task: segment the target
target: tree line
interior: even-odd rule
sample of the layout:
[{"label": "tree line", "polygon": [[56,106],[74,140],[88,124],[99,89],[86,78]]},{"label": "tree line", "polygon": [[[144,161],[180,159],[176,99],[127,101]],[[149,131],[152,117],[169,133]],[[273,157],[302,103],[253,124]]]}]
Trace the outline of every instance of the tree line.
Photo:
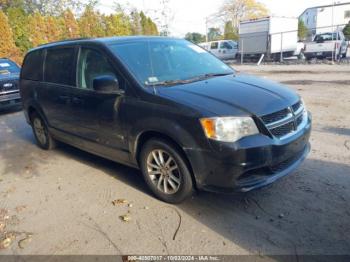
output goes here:
[{"label": "tree line", "polygon": [[116,6],[114,13],[107,15],[96,10],[97,1],[92,1],[84,5],[81,1],[52,0],[0,0],[0,57],[7,57],[15,61],[20,64],[26,52],[30,49],[39,45],[60,40],[84,37],[103,37],[116,36],[139,35],[159,35],[157,26],[153,20],[142,12],[135,9],[127,13],[121,6]]},{"label": "tree line", "polygon": [[[218,13],[209,19],[209,22],[214,21],[214,22],[223,24],[223,31],[218,27],[212,27],[208,28],[208,41],[225,40],[239,40],[238,32],[239,22],[242,20],[255,19],[268,16],[270,12],[265,5],[255,0],[226,0],[219,9]],[[188,33],[185,38],[196,43],[204,42],[207,36],[197,33]]]}]

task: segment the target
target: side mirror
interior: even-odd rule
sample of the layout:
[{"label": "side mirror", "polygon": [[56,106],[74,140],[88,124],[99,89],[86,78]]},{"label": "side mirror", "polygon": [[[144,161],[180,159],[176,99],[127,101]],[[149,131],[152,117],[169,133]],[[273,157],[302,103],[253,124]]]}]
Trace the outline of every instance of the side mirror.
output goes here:
[{"label": "side mirror", "polygon": [[100,76],[93,79],[93,88],[96,92],[100,93],[109,94],[117,93],[119,90],[119,85],[118,81],[115,77],[107,75],[103,76]]}]

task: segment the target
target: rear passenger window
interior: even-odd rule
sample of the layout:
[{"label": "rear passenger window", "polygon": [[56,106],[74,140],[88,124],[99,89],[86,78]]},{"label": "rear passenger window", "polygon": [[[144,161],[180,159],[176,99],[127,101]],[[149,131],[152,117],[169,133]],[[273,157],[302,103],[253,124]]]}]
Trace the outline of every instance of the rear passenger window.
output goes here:
[{"label": "rear passenger window", "polygon": [[43,75],[43,53],[40,49],[40,51],[33,51],[29,53],[28,54],[25,59],[21,72],[21,78],[23,79],[37,81],[42,81]]},{"label": "rear passenger window", "polygon": [[212,43],[211,44],[211,49],[218,49],[218,42],[214,42]]},{"label": "rear passenger window", "polygon": [[75,48],[60,48],[58,49],[48,49],[47,51],[45,65],[45,81],[48,82],[65,85],[75,86],[75,81],[74,77],[75,73],[75,65],[74,61],[75,55]]}]

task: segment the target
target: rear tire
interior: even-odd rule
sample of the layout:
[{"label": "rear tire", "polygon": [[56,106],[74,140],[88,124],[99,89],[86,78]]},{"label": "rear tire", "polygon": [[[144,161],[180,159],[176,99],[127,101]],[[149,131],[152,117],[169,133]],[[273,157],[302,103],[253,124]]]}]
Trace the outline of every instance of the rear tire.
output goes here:
[{"label": "rear tire", "polygon": [[33,113],[31,116],[31,124],[36,141],[38,146],[43,149],[45,150],[49,150],[53,149],[56,145],[56,142],[52,137],[44,120],[37,113]]},{"label": "rear tire", "polygon": [[180,151],[176,147],[176,146],[163,139],[150,139],[143,147],[140,156],[140,163],[141,169],[144,179],[149,187],[156,197],[163,201],[173,204],[182,202],[187,198],[191,196],[193,192],[193,185],[191,173],[184,157]]}]

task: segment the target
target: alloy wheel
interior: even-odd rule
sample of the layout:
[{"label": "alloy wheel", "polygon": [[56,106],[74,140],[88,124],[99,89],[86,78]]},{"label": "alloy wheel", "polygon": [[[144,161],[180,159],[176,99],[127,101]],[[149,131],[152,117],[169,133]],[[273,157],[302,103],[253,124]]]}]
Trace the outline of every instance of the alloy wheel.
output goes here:
[{"label": "alloy wheel", "polygon": [[161,149],[157,149],[150,152],[147,158],[147,171],[150,178],[153,183],[157,188],[157,189],[166,194],[175,194],[179,190],[181,183],[181,176],[180,171],[178,165],[173,157],[167,152]]},{"label": "alloy wheel", "polygon": [[33,122],[34,131],[37,138],[42,145],[45,145],[47,141],[47,137],[45,128],[42,122],[39,118],[35,118]]}]

